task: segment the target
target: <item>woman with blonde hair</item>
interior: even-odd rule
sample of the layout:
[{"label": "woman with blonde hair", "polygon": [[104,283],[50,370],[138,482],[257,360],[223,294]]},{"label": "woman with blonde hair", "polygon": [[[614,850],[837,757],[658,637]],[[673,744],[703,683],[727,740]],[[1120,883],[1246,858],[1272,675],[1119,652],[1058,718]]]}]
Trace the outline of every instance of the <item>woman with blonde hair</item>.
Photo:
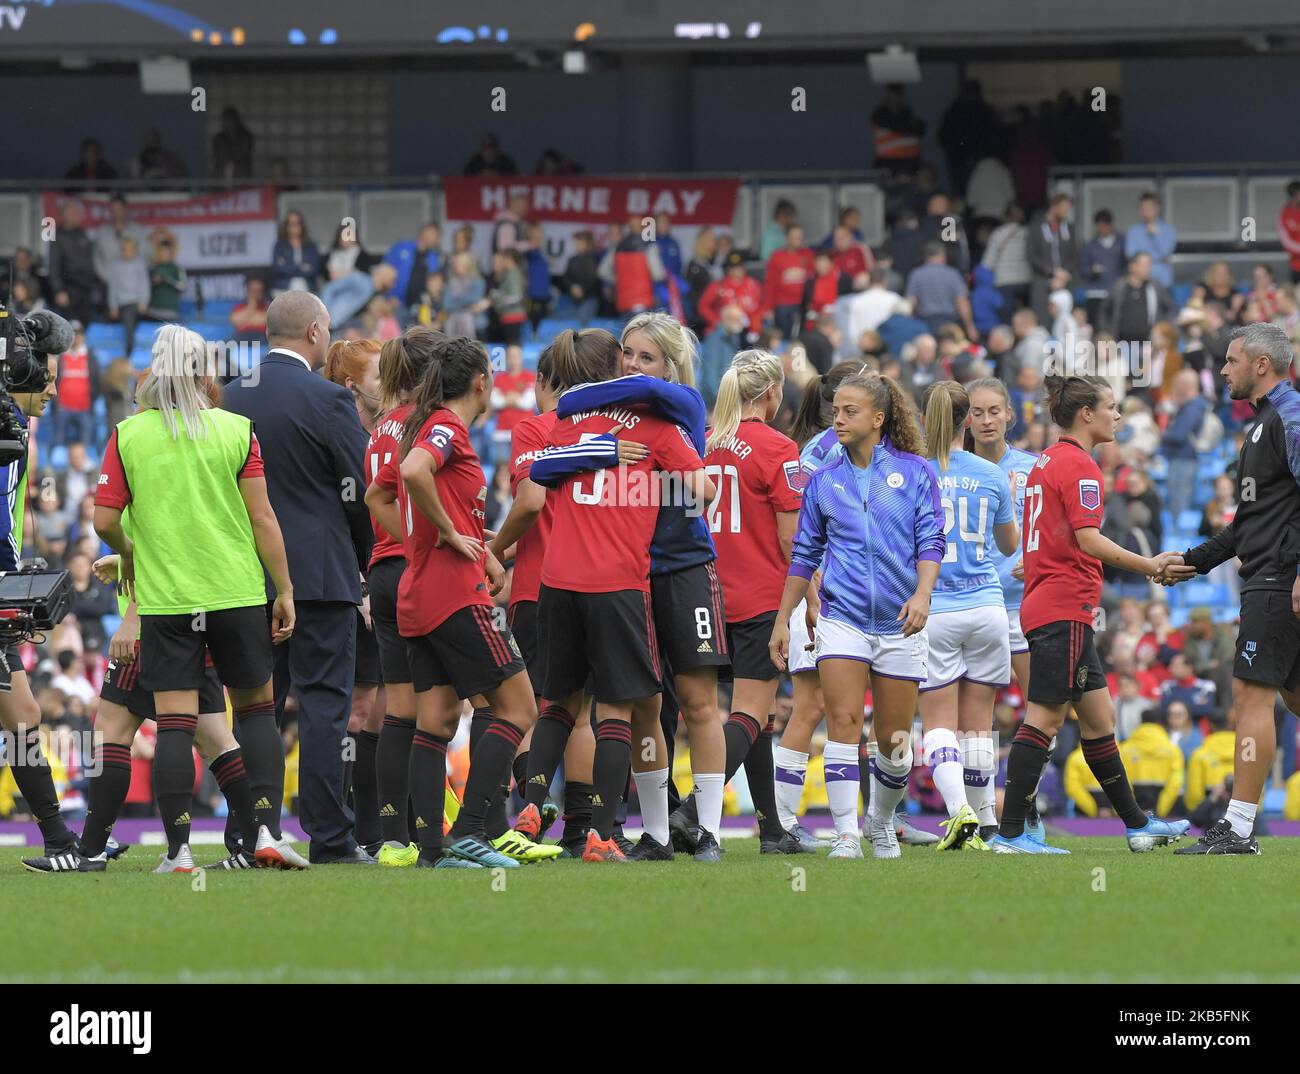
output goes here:
[{"label": "woman with blonde hair", "polygon": [[[238,818],[244,830],[242,847],[220,864],[226,868],[250,868],[257,864],[301,868],[308,865],[279,833],[284,764],[272,697],[272,646],[292,636],[295,619],[293,592],[281,532],[268,498],[259,446],[249,419],[214,406],[215,372],[203,338],[179,325],[165,325],[157,331],[151,370],[138,389],[138,413],[119,424],[109,440],[96,496],[95,531],[120,557],[118,570],[122,592],[134,599],[140,616],[139,683],[153,694],[158,732],[154,764],[156,794],[169,846],[159,871],[192,871],[189,836],[194,773],[192,755],[207,656],[228,689],[242,744],[242,756],[225,771],[227,790],[246,770],[253,807]],[[264,569],[277,589],[268,627]],[[127,534],[122,516],[129,506],[131,533]]]},{"label": "woman with blonde hair", "polygon": [[765,351],[747,349],[736,354],[721,381],[705,458],[706,470],[718,487],[706,515],[718,556],[717,567],[726,599],[726,631],[733,676],[732,710],[724,734],[728,740],[725,780],[735,776],[734,764],[743,763],[759,825],[761,852],[795,854],[805,851],[798,837],[782,828],[775,802],[773,744],[775,702],[780,671],[771,661],[768,647],[787,574],[803,484],[797,444],[769,424],[781,406],[784,377],[781,358]]},{"label": "woman with blonde hair", "polygon": [[1017,552],[1019,541],[1014,498],[1007,475],[995,464],[963,448],[971,403],[967,391],[953,381],[938,381],[925,392],[925,454],[935,470],[944,518],[946,549],[932,596],[926,681],[919,687],[924,757],[949,814],[938,850],[986,849],[982,836],[993,837],[997,823],[995,789],[991,778],[998,763],[992,735],[993,706],[997,690],[1011,683],[1010,626],[993,549],[1008,557]]}]

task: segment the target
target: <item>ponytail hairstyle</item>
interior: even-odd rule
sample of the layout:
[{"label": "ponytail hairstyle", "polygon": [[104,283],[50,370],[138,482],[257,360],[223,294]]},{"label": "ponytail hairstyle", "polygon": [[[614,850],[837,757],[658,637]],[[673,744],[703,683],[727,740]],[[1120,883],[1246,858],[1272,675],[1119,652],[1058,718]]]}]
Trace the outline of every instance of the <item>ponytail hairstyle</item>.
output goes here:
[{"label": "ponytail hairstyle", "polygon": [[869,372],[869,366],[858,359],[838,363],[825,374],[815,376],[807,382],[789,435],[801,448],[817,434],[830,426],[834,395],[836,390],[844,379],[852,375]]},{"label": "ponytail hairstyle", "polygon": [[668,382],[696,387],[695,360],[699,344],[696,334],[667,313],[659,312],[645,312],[632,317],[625,326],[620,337],[620,343],[624,344],[632,332],[639,331],[646,335],[664,355]]},{"label": "ponytail hairstyle", "polygon": [[843,377],[837,388],[858,388],[865,391],[871,399],[873,407],[885,415],[881,432],[883,436],[888,436],[895,447],[902,452],[923,456],[925,447],[918,425],[916,410],[912,400],[893,379],[876,373],[867,372]]},{"label": "ponytail hairstyle", "polygon": [[728,441],[736,432],[742,419],[744,407],[761,398],[771,387],[781,385],[784,377],[781,358],[764,350],[748,349],[737,353],[721,379],[714,408],[713,427],[706,444],[706,455]]},{"label": "ponytail hairstyle", "polygon": [[[977,391],[984,390],[993,391],[1001,396],[1008,414],[1007,430],[1015,424],[1011,419],[1012,401],[1006,385],[999,379],[995,377],[984,377],[971,381],[965,385],[968,400],[972,398]],[[970,452],[975,451],[975,443],[972,429],[968,426],[964,432],[963,449]]]},{"label": "ponytail hairstyle", "polygon": [[622,351],[618,339],[603,329],[590,328],[581,330],[567,329],[559,333],[539,357],[539,368],[545,363],[550,369],[550,385],[555,392],[560,393],[575,385],[610,380],[618,371]]},{"label": "ponytail hairstyle", "polygon": [[1062,430],[1069,430],[1080,410],[1086,407],[1096,408],[1104,390],[1111,390],[1111,385],[1102,377],[1091,375],[1074,375],[1070,376],[1049,376],[1044,379],[1048,407],[1051,418]]},{"label": "ponytail hairstyle", "polygon": [[[416,388],[433,356],[435,345],[450,339],[444,333],[422,325],[410,326],[401,336],[385,341],[380,350],[380,411],[386,413],[403,403]],[[327,370],[330,362],[327,355]]]},{"label": "ponytail hairstyle", "polygon": [[404,459],[413,446],[421,428],[434,412],[471,391],[476,377],[482,375],[491,378],[491,364],[486,348],[477,341],[462,337],[444,337],[435,344],[433,353],[411,398],[412,409],[405,421],[401,445],[400,456]]},{"label": "ponytail hairstyle", "polygon": [[968,392],[960,385],[951,380],[933,382],[923,394],[925,438],[925,457],[936,460],[939,464],[940,469],[948,469],[952,441],[956,435],[956,431],[966,419],[970,407]]},{"label": "ponytail hairstyle", "polygon": [[137,388],[137,406],[140,410],[157,409],[172,439],[179,439],[177,414],[189,440],[201,439],[207,436],[207,422],[202,412],[213,408],[212,393],[215,369],[209,359],[206,341],[197,333],[179,324],[165,324],[157,330],[152,348],[151,366]]}]

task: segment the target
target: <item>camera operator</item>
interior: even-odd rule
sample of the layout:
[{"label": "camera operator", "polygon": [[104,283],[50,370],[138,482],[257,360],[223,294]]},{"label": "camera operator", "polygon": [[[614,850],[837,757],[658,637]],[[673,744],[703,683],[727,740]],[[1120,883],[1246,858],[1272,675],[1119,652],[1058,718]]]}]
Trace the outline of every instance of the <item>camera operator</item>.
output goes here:
[{"label": "camera operator", "polygon": [[[11,641],[3,646],[0,668],[0,726],[17,750],[8,757],[16,784],[41,829],[47,857],[74,849],[75,838],[61,818],[59,802],[48,764],[40,748],[39,729],[41,714],[20,658],[18,645]],[[56,393],[57,357],[70,341],[71,329],[67,322],[46,312],[23,324],[30,338],[22,349],[10,347],[4,372],[9,386],[9,395],[0,392],[0,425],[27,429],[29,417],[40,417]],[[19,570],[27,496],[29,451],[18,458],[0,466],[0,488],[4,493],[11,528],[6,540],[0,541],[0,573]]]}]

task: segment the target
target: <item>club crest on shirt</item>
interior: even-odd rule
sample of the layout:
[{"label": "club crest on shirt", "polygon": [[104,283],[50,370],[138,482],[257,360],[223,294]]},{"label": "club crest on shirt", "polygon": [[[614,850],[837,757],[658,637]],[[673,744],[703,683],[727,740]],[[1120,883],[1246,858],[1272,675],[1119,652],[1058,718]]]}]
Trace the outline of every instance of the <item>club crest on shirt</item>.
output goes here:
[{"label": "club crest on shirt", "polygon": [[1252,443],[1258,443],[1262,434],[1262,423],[1257,423],[1251,437]]},{"label": "club crest on shirt", "polygon": [[902,474],[896,472],[888,475],[886,483],[890,488],[897,489],[903,486],[904,479]]},{"label": "club crest on shirt", "polygon": [[1016,470],[1014,477],[1016,486],[1023,488],[1027,483],[1027,474]]},{"label": "club crest on shirt", "polygon": [[1080,479],[1079,484],[1079,498],[1081,506],[1087,510],[1097,510],[1101,504],[1101,496],[1100,483],[1094,479]]},{"label": "club crest on shirt", "polygon": [[809,477],[798,460],[790,460],[783,463],[783,468],[788,486],[792,491],[801,492],[806,489]]}]

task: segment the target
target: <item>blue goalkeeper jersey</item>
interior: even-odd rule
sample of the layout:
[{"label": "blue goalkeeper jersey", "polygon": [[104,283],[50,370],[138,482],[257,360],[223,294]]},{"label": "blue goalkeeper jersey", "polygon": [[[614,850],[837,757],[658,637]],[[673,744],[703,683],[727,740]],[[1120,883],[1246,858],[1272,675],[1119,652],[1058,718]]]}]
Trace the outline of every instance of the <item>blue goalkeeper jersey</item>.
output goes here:
[{"label": "blue goalkeeper jersey", "polygon": [[[1024,523],[1023,516],[1026,486],[1029,473],[1039,456],[1008,445],[1005,453],[997,464],[1014,484],[1014,516],[1018,526],[1023,530]],[[990,554],[997,567],[1005,605],[1009,611],[1018,610],[1022,602],[1024,587],[1023,581],[1012,576],[1012,570],[1022,557],[1019,549],[1010,556],[1003,556],[994,544]]]},{"label": "blue goalkeeper jersey", "polygon": [[[706,411],[701,395],[693,388],[640,374],[635,374],[611,380],[574,386],[563,393],[556,404],[559,418],[618,405],[647,405],[662,417],[679,425],[703,459],[706,442]],[[672,573],[711,562],[717,557],[704,511],[698,506],[693,509],[680,498],[661,504],[650,549],[652,576]],[[530,476],[540,484],[556,484],[565,477],[584,468],[575,457],[544,456],[533,464]],[[680,492],[680,485],[675,483],[671,487]],[[616,457],[609,465],[617,465]]]},{"label": "blue goalkeeper jersey", "polygon": [[947,468],[939,468],[938,461],[934,461],[944,518],[946,549],[931,599],[931,613],[959,611],[990,605],[1002,605],[1004,599],[996,562],[990,553],[997,551],[993,528],[1014,520],[1014,503],[1007,475],[997,466],[970,452],[959,450],[951,452]]}]

